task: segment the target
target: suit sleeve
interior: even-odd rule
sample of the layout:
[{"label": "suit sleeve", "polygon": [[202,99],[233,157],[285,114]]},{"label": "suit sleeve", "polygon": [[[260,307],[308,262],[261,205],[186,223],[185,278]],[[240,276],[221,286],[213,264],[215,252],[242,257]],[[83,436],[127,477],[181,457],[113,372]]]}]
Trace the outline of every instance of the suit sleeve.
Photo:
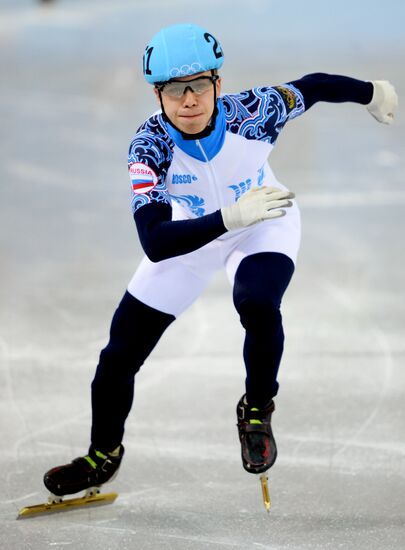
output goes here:
[{"label": "suit sleeve", "polygon": [[253,88],[237,94],[229,94],[222,98],[227,121],[227,130],[250,140],[263,141],[274,144],[286,122],[302,114],[305,109],[301,92],[292,84],[270,87],[266,86]]},{"label": "suit sleeve", "polygon": [[129,148],[128,159],[128,170],[131,186],[131,198],[132,212],[135,213],[139,208],[151,203],[158,203],[163,202],[170,206],[171,200],[165,182],[166,178],[166,174],[172,158],[172,149],[169,143],[157,138],[150,132],[144,130],[137,133]]},{"label": "suit sleeve", "polygon": [[367,105],[372,99],[374,88],[372,82],[365,81],[345,76],[322,73],[313,73],[305,76],[298,80],[293,81],[288,84],[299,90],[302,95],[306,111],[317,102],[322,101],[334,103],[351,102]]},{"label": "suit sleeve", "polygon": [[194,251],[222,235],[227,231],[224,225],[220,210],[198,218],[193,219],[172,221],[172,207],[164,202],[151,202],[136,210],[134,217],[142,247],[150,260],[156,262]]}]

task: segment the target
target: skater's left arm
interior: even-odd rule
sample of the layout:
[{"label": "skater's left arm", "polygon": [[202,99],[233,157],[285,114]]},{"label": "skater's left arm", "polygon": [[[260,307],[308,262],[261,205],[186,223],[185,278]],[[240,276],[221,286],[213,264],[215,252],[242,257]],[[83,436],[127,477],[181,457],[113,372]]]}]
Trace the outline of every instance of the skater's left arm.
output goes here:
[{"label": "skater's left arm", "polygon": [[345,76],[322,73],[313,73],[305,76],[298,80],[293,81],[288,83],[298,89],[302,93],[306,111],[317,102],[322,101],[335,103],[352,102],[367,105],[367,109],[374,118],[382,123],[389,124],[393,122],[394,112],[398,103],[398,97],[392,84],[387,81],[365,81]]}]

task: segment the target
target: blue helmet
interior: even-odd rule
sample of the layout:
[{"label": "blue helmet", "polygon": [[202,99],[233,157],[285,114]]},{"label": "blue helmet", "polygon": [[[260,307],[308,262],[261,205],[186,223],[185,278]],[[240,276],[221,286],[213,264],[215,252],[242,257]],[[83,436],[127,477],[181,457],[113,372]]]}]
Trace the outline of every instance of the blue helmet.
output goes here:
[{"label": "blue helmet", "polygon": [[190,24],[179,24],[164,28],[155,35],[147,46],[143,58],[143,70],[146,81],[152,84],[211,70],[218,69],[222,66],[224,58],[222,47],[216,38],[204,29],[196,25]]}]

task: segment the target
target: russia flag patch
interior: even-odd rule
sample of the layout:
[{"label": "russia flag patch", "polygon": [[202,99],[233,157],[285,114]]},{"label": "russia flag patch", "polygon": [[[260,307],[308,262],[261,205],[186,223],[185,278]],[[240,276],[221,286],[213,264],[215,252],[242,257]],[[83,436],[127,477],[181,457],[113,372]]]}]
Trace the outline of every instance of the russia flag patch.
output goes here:
[{"label": "russia flag patch", "polygon": [[142,194],[150,192],[157,184],[158,180],[158,176],[156,174],[148,165],[141,163],[134,163],[129,166],[129,173],[131,181],[132,189],[135,194]]}]

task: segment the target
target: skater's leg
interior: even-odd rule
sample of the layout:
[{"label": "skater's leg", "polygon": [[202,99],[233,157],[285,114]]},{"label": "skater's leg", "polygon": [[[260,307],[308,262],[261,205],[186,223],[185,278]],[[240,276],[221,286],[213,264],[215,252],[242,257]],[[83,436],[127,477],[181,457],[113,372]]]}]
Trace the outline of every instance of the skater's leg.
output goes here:
[{"label": "skater's leg", "polygon": [[98,367],[92,385],[92,405],[93,409],[92,442],[88,454],[77,459],[70,463],[52,469],[45,474],[44,483],[51,493],[58,495],[72,494],[81,490],[110,481],[117,474],[124,452],[122,441],[125,422],[132,405],[134,393],[134,377],[170,323],[196,299],[208,283],[215,267],[213,262],[211,270],[207,269],[202,273],[191,268],[192,259],[189,254],[187,266],[181,257],[154,263],[144,257],[113,317],[108,345],[102,350]]},{"label": "skater's leg", "polygon": [[100,359],[92,385],[92,402],[93,418],[91,439],[92,443],[87,455],[78,458],[67,464],[53,468],[44,475],[44,484],[52,494],[61,496],[76,493],[94,486],[99,486],[114,478],[118,471],[124,454],[124,448],[121,443],[123,436],[125,422],[132,405],[134,390],[134,377],[170,323],[175,319],[174,315],[163,313],[148,306],[126,292],[113,317],[108,345],[101,352]]},{"label": "skater's leg", "polygon": [[280,310],[281,300],[294,271],[294,265],[291,259],[284,254],[272,252],[263,252],[246,256],[241,262],[235,274],[234,291],[234,303],[246,332],[244,346],[244,358],[246,369],[246,395],[242,396],[237,406],[238,428],[243,466],[249,473],[262,473],[273,465],[277,456],[277,449],[271,425],[271,419],[274,408],[273,398],[278,392],[277,374],[283,350],[284,335]]},{"label": "skater's leg", "polygon": [[94,447],[107,452],[116,448],[121,442],[123,438],[125,421],[130,411],[132,405],[134,392],[134,377],[166,329],[175,319],[174,315],[164,313],[146,305],[130,294],[126,292],[115,313],[112,320],[108,345],[101,352],[100,359],[92,385],[92,408],[93,416],[91,440]]},{"label": "skater's leg", "polygon": [[271,424],[272,414],[275,408],[273,397],[277,394],[278,388],[277,376],[284,345],[284,336],[280,306],[283,295],[292,277],[300,243],[300,214],[295,202],[285,216],[274,220],[268,220],[249,229],[248,233],[227,258],[226,267],[228,277],[233,287],[234,303],[246,332],[243,353],[246,370],[246,395],[242,396],[237,405],[237,419],[243,467],[250,473],[263,473],[274,464],[277,456],[277,450]]},{"label": "skater's leg", "polygon": [[244,257],[236,271],[233,294],[235,306],[240,316],[240,320],[246,332],[243,352],[246,369],[246,387],[247,401],[259,407],[265,407],[277,393],[278,389],[277,375],[283,351],[284,336],[280,306],[283,295],[290,281],[294,271],[294,265],[291,259],[283,254],[271,252],[264,252]]}]

